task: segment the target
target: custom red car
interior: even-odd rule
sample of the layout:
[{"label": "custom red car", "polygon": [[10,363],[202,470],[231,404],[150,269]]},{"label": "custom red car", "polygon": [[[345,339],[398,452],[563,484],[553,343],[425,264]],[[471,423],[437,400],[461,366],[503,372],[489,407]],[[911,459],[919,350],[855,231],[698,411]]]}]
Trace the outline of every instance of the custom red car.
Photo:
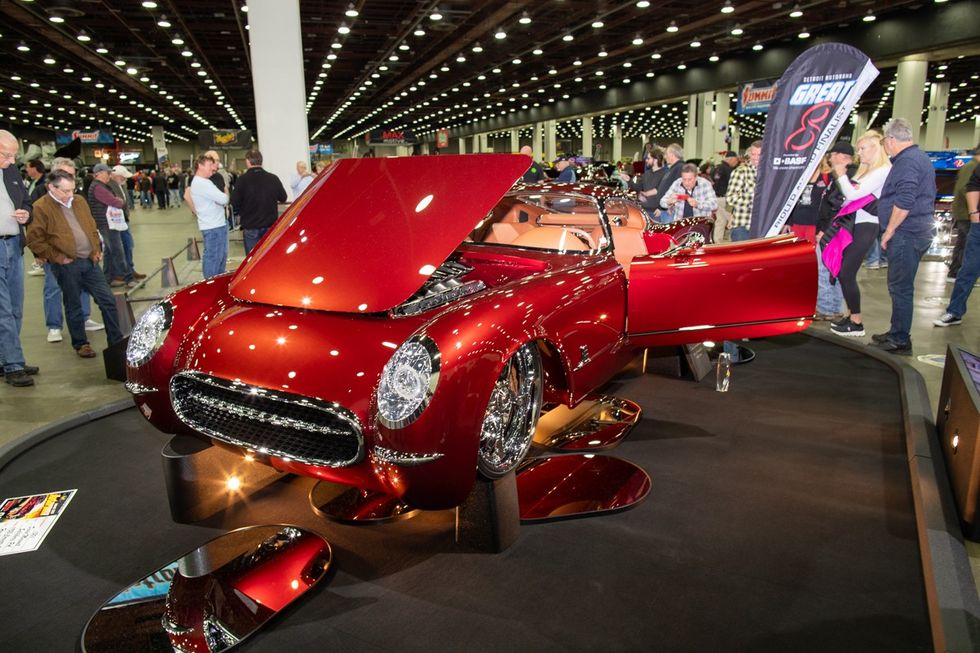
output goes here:
[{"label": "custom red car", "polygon": [[576,184],[513,185],[531,163],[528,157],[502,154],[341,160],[325,171],[285,213],[236,272],[191,285],[144,312],[135,327],[127,350],[128,388],[145,417],[163,432],[195,434],[285,471],[390,494],[417,508],[439,509],[460,505],[480,474],[494,479],[514,469],[527,454],[543,402],[574,406],[607,381],[644,347],[781,334],[804,329],[812,315],[817,286],[813,246],[788,236],[709,246],[690,232],[705,226],[697,221],[649,228],[636,203],[614,189]]}]

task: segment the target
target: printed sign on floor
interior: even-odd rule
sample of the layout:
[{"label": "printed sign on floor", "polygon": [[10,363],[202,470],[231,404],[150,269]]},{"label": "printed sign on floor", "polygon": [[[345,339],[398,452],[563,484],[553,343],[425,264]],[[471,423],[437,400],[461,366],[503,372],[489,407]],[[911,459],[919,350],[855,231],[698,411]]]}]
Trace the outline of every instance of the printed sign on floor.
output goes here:
[{"label": "printed sign on floor", "polygon": [[0,556],[37,550],[49,533],[77,490],[73,489],[4,499],[0,503]]}]

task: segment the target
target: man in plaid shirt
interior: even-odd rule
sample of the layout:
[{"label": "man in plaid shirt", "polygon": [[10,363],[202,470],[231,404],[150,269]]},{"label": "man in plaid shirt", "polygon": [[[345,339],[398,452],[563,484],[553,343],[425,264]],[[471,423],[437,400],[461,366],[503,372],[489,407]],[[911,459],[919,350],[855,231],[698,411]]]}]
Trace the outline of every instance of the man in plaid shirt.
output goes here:
[{"label": "man in plaid shirt", "polygon": [[749,227],[751,220],[751,214],[762,147],[762,140],[757,140],[750,145],[746,153],[748,160],[748,165],[741,165],[732,172],[729,182],[726,199],[732,218],[731,241],[738,241],[749,239]]},{"label": "man in plaid shirt", "polygon": [[693,164],[687,163],[682,165],[680,178],[673,182],[661,200],[661,207],[668,210],[675,220],[690,217],[697,217],[710,216],[717,208],[717,198],[711,183],[698,175],[698,168]]}]

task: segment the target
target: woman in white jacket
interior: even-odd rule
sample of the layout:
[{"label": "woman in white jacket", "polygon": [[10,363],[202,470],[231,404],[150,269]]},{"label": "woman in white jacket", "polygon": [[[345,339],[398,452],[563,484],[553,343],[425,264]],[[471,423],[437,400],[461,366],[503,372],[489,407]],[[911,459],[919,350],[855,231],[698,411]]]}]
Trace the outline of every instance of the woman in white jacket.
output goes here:
[{"label": "woman in white jacket", "polygon": [[[861,312],[861,298],[856,276],[862,263],[880,231],[878,216],[861,208],[856,214],[853,230],[853,242],[844,250],[838,280],[850,314],[832,324],[831,331],[842,336],[859,337],[865,335]],[[881,133],[871,130],[856,141],[860,165],[852,180],[846,176],[846,167],[842,164],[835,166],[836,181],[847,203],[871,195],[876,199],[880,196],[883,185],[891,168],[891,164],[883,147]]]}]

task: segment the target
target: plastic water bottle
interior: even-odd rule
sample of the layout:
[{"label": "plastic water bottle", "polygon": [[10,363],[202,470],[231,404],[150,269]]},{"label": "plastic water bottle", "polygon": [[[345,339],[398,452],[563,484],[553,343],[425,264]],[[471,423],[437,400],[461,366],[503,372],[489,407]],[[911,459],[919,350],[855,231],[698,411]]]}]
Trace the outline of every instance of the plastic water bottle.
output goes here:
[{"label": "plastic water bottle", "polygon": [[719,392],[726,392],[730,389],[731,381],[731,356],[727,353],[723,352],[718,355],[716,366],[716,390]]}]

